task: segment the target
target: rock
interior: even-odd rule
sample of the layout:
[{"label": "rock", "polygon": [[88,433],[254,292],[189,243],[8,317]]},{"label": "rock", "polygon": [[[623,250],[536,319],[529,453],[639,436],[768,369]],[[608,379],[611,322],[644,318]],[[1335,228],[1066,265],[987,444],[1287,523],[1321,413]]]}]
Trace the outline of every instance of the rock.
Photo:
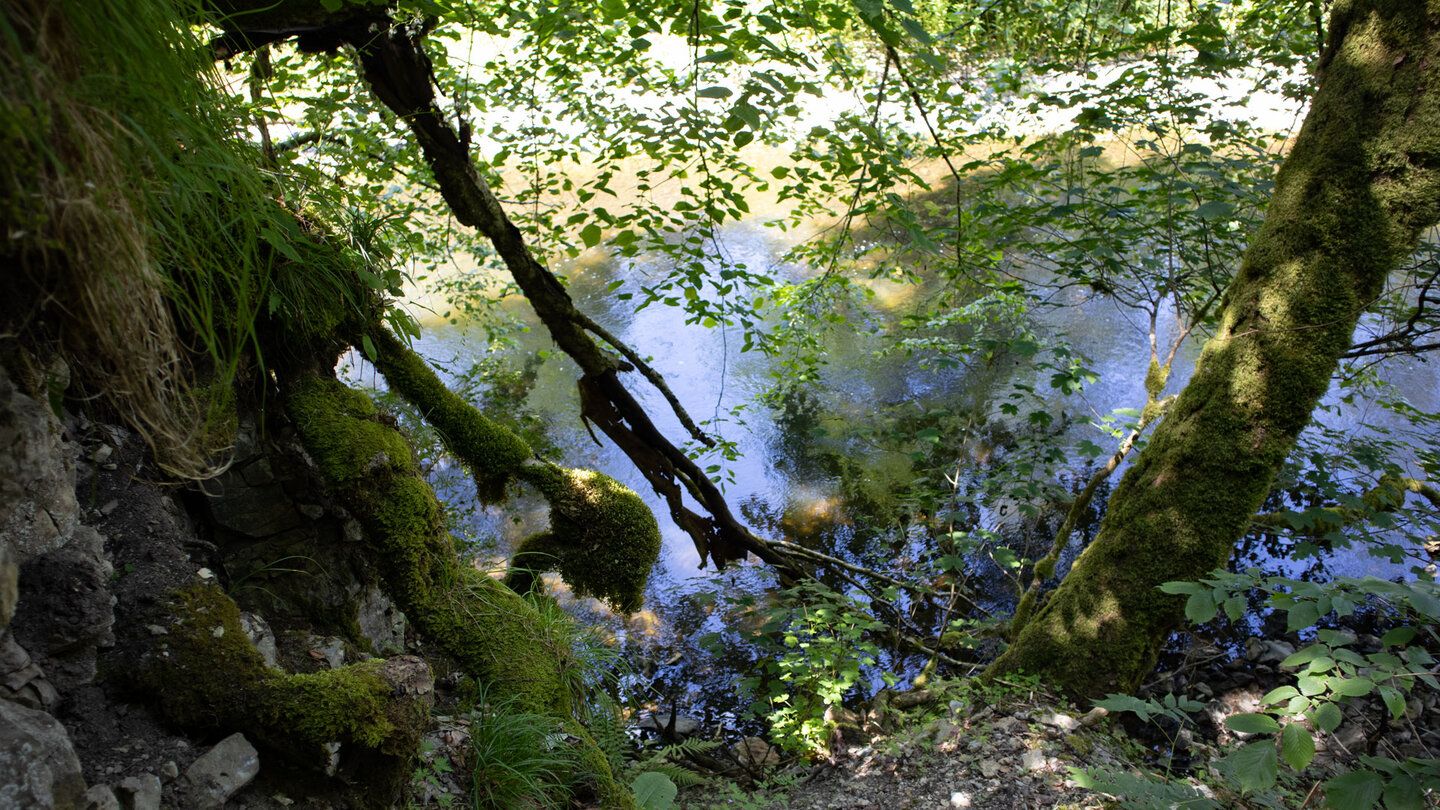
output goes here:
[{"label": "rock", "polygon": [[305,520],[290,502],[285,487],[276,482],[259,486],[248,486],[241,474],[232,470],[217,478],[213,486],[207,486],[207,500],[214,523],[236,533],[255,538],[264,538],[301,526]]},{"label": "rock", "polygon": [[748,737],[740,741],[730,748],[730,752],[737,762],[747,769],[753,771],[778,766],[781,762],[781,757],[779,751],[767,741],[758,737]]},{"label": "rock", "polygon": [[259,615],[243,611],[240,615],[240,624],[247,637],[256,648],[267,666],[271,668],[277,668],[277,648],[275,635],[266,621]]},{"label": "rock", "polygon": [[980,762],[979,767],[982,774],[985,778],[991,778],[995,776],[1001,771],[1002,767],[1000,763],[992,759],[987,759]]},{"label": "rock", "polygon": [[124,779],[117,785],[116,794],[123,810],[161,810],[162,783],[159,777],[152,774],[144,774],[138,777],[129,777]]},{"label": "rock", "polygon": [[1021,767],[1028,771],[1034,771],[1049,770],[1051,766],[1051,762],[1047,760],[1044,751],[1040,749],[1030,749],[1022,756]]},{"label": "rock", "polygon": [[343,639],[334,636],[323,637],[306,633],[302,642],[313,659],[324,660],[330,669],[337,670],[343,667],[345,662],[345,643]]},{"label": "rock", "polygon": [[111,788],[104,785],[96,785],[89,788],[84,795],[85,810],[122,810],[119,800]]},{"label": "rock", "polygon": [[970,794],[966,792],[957,792],[951,792],[949,803],[950,806],[956,808],[968,808],[972,806],[972,798]]},{"label": "rock", "polygon": [[79,508],[75,495],[75,446],[62,440],[63,427],[47,405],[21,392],[4,371],[0,369],[0,543],[10,547],[9,559],[17,566],[35,556],[58,549],[67,541],[77,524]]},{"label": "rock", "polygon": [[1055,712],[1042,717],[1041,719],[1042,723],[1067,732],[1073,731],[1080,727],[1080,722],[1074,718],[1065,713]]},{"label": "rock", "polygon": [[113,644],[114,603],[109,585],[112,568],[103,553],[104,538],[90,527],[81,525],[75,528],[68,543],[62,547],[33,557],[21,566],[20,600],[11,629],[54,686],[63,693],[90,682],[95,677],[97,649]]},{"label": "rock", "polygon": [[[671,718],[670,713],[651,713],[641,720],[637,727],[643,730],[648,730],[662,733],[669,729]],[[700,723],[698,719],[679,714],[675,719],[674,734],[681,737],[688,737],[697,734],[700,729]]]},{"label": "rock", "polygon": [[1094,707],[1079,719],[1079,724],[1083,727],[1090,728],[1096,725],[1109,714],[1108,710],[1102,707]]},{"label": "rock", "polygon": [[434,705],[434,680],[431,668],[425,660],[416,656],[402,655],[387,659],[381,669],[380,675],[390,687],[393,695],[403,695],[417,698],[428,709]]},{"label": "rock", "polygon": [[405,643],[406,617],[378,587],[371,585],[357,598],[356,619],[362,636],[370,641],[376,654],[389,656],[403,652]]},{"label": "rock", "polygon": [[86,786],[79,761],[65,728],[48,713],[27,708],[9,701],[0,701],[0,807],[30,810],[77,810],[86,806]]},{"label": "rock", "polygon": [[226,738],[196,760],[187,768],[179,782],[185,801],[180,805],[197,810],[218,810],[233,795],[252,781],[259,771],[260,764],[258,752],[242,734],[236,733]]},{"label": "rock", "polygon": [[46,710],[59,702],[59,695],[40,668],[9,631],[0,631],[0,699],[12,700],[30,709]]},{"label": "rock", "polygon": [[172,760],[167,760],[161,767],[161,777],[164,782],[171,782],[179,776],[179,770],[177,764]]},{"label": "rock", "polygon": [[1295,652],[1295,647],[1287,642],[1251,637],[1246,640],[1246,657],[1249,661],[1264,665],[1277,665],[1287,657]]}]

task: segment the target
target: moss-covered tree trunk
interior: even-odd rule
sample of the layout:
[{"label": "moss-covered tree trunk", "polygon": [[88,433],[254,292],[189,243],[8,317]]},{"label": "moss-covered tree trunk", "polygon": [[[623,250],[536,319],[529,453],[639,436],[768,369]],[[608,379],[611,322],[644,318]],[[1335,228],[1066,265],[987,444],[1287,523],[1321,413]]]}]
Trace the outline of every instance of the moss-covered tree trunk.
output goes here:
[{"label": "moss-covered tree trunk", "polygon": [[1182,616],[1182,601],[1156,589],[1167,580],[1193,580],[1226,563],[1328,383],[1364,308],[1377,297],[1388,274],[1412,251],[1421,230],[1435,223],[1440,202],[1440,0],[1343,0],[1335,6],[1313,106],[1281,171],[1264,226],[1255,237],[1231,288],[1218,330],[1202,351],[1196,374],[1112,496],[1100,533],[1053,595],[1020,630],[1011,648],[990,667],[989,674],[1025,670],[1078,695],[1133,690],[1154,663],[1160,644]]}]

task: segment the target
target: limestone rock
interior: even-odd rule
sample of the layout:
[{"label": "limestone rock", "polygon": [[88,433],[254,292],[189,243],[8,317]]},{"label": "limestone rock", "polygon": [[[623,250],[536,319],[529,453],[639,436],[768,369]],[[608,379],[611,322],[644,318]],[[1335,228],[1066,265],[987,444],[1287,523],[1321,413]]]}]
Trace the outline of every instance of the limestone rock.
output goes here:
[{"label": "limestone rock", "polygon": [[772,745],[760,737],[748,737],[735,744],[730,751],[735,760],[750,771],[779,766],[781,760],[780,752]]},{"label": "limestone rock", "polygon": [[64,727],[47,713],[26,708],[10,701],[0,701],[0,807],[33,810],[82,810],[85,806],[86,787],[79,760]]},{"label": "limestone rock", "polygon": [[277,650],[276,637],[269,625],[262,617],[257,614],[242,611],[240,615],[240,623],[246,635],[260,654],[266,665],[271,668],[277,668]]},{"label": "limestone rock", "polygon": [[104,556],[102,537],[90,527],[81,525],[74,529],[69,543],[62,547],[34,557],[21,566],[20,600],[11,629],[45,672],[49,680],[62,692],[91,681],[95,675],[97,649],[113,643],[113,601],[109,583],[112,568]]},{"label": "limestone rock", "polygon": [[125,810],[161,810],[162,784],[158,776],[151,774],[144,774],[137,777],[129,777],[122,780],[117,787],[117,793],[121,806]]},{"label": "limestone rock", "polygon": [[249,486],[239,472],[228,472],[217,479],[207,500],[214,522],[218,525],[240,534],[256,538],[268,537],[301,526],[304,519],[290,502],[285,488],[277,483],[255,486]]},{"label": "limestone rock", "polygon": [[218,810],[233,795],[252,781],[259,771],[260,763],[258,752],[242,734],[236,733],[226,738],[196,760],[186,770],[179,783],[185,800],[181,805],[198,810]]},{"label": "limestone rock", "polygon": [[0,369],[0,543],[10,547],[12,561],[18,564],[64,545],[77,524],[79,508],[75,495],[75,471],[74,448],[62,439],[62,426],[47,405],[22,393]]},{"label": "limestone rock", "polygon": [[357,600],[356,619],[362,635],[370,641],[377,655],[394,655],[404,651],[406,619],[396,606],[378,587],[371,585],[365,589]]},{"label": "limestone rock", "polygon": [[59,695],[22,645],[7,631],[0,631],[0,700],[11,700],[28,708],[44,710],[53,706],[59,701]]},{"label": "limestone rock", "polygon": [[96,785],[89,788],[84,795],[85,810],[122,810],[119,800],[112,789],[105,785]]},{"label": "limestone rock", "polygon": [[[671,721],[671,713],[651,713],[641,720],[638,725],[640,729],[663,733],[669,729]],[[698,719],[679,714],[675,719],[674,734],[679,737],[688,737],[697,734],[700,729],[700,723]]]}]

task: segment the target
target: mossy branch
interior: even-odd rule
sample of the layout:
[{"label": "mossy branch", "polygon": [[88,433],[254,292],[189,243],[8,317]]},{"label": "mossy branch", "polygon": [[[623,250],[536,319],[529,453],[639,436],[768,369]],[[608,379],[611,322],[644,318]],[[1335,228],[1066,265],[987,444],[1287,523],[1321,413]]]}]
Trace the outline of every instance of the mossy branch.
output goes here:
[{"label": "mossy branch", "polygon": [[[1322,507],[1316,524],[1296,532],[1308,536],[1319,536],[1367,521],[1377,512],[1392,512],[1404,504],[1406,494],[1416,494],[1426,499],[1434,508],[1440,508],[1440,490],[1420,479],[1387,474],[1382,476],[1378,484],[1360,496],[1365,505],[1364,509],[1339,506]],[[1295,528],[1292,522],[1293,513],[1281,512],[1259,513],[1252,520],[1253,525],[1278,530]]]},{"label": "mossy branch", "polygon": [[[378,321],[372,321],[363,333],[375,346],[375,355],[371,360],[392,389],[420,410],[427,423],[434,427],[445,447],[468,466],[476,481],[477,493],[483,503],[498,503],[504,499],[504,487],[525,460],[533,457],[533,451],[523,439],[505,427],[494,422],[445,386],[424,360],[411,350]],[[356,338],[351,344],[359,345],[363,342]]]},{"label": "mossy branch", "polygon": [[592,773],[604,807],[633,809],[633,797],[615,781],[604,758],[574,714],[572,694],[558,650],[545,642],[550,633],[531,604],[501,583],[472,568],[461,565],[450,536],[445,532],[440,507],[431,488],[419,475],[408,451],[394,449],[400,433],[379,420],[371,399],[331,378],[301,373],[281,376],[281,400],[305,447],[324,473],[331,491],[363,526],[390,596],[425,638],[486,684],[498,699],[513,698],[519,708],[557,718],[577,740],[584,765]]},{"label": "mossy branch", "polygon": [[[410,128],[452,212],[460,223],[477,229],[488,238],[557,344],[582,370],[582,395],[590,396],[607,418],[593,420],[632,460],[659,494],[665,497],[678,526],[690,533],[704,559],[707,555],[720,567],[751,552],[774,564],[783,564],[785,559],[738,522],[718,488],[698,466],[657,429],[647,413],[621,383],[617,374],[625,367],[621,360],[598,345],[587,333],[595,325],[578,310],[561,282],[534,257],[521,234],[475,167],[468,144],[437,104],[430,61],[423,44],[424,30],[390,22],[369,28],[349,41],[358,51],[360,68],[374,95]],[[678,505],[677,477],[709,514],[709,519],[699,518]]]}]

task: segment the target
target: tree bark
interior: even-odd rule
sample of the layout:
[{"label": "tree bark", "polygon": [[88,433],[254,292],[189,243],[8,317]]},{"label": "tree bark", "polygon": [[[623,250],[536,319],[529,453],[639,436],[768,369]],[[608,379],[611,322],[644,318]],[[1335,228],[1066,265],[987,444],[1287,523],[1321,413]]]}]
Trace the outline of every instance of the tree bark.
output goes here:
[{"label": "tree bark", "polygon": [[1194,377],[1113,494],[1100,533],[1053,595],[1020,630],[1013,645],[986,671],[989,676],[1024,670],[1078,696],[1134,690],[1152,667],[1163,640],[1182,617],[1183,599],[1157,590],[1167,580],[1195,580],[1226,563],[1331,379],[1339,357],[1348,348],[1360,313],[1380,294],[1387,275],[1413,250],[1421,230],[1436,222],[1440,196],[1440,0],[1342,0],[1334,9],[1328,42],[1319,62],[1317,91],[1310,112],[1277,179],[1276,195],[1229,291],[1217,333],[1204,348]]}]

